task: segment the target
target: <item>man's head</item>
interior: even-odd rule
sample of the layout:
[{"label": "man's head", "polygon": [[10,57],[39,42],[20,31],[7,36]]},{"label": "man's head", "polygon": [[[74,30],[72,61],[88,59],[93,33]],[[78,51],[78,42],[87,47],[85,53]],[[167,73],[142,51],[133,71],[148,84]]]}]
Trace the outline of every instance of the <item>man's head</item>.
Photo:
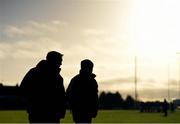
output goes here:
[{"label": "man's head", "polygon": [[46,57],[47,62],[52,66],[57,67],[58,67],[59,69],[60,65],[62,65],[62,58],[63,54],[60,53],[55,51],[52,51],[48,52],[48,53]]},{"label": "man's head", "polygon": [[81,70],[83,73],[90,74],[92,73],[94,64],[93,63],[91,60],[87,59],[83,60],[81,62]]}]

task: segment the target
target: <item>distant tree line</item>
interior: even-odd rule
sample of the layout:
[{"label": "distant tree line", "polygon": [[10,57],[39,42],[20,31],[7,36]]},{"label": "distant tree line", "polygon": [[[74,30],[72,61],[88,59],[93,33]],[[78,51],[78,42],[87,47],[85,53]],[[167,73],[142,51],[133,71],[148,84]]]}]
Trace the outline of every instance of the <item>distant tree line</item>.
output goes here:
[{"label": "distant tree line", "polygon": [[[131,95],[127,95],[127,96],[124,100],[122,96],[119,92],[114,93],[110,92],[101,92],[99,96],[99,108],[102,109],[124,109],[122,110],[137,109],[141,111],[139,112],[163,112],[163,107],[164,103],[160,101],[149,101],[145,102],[141,101],[136,101]],[[175,106],[173,102],[169,103],[166,104],[168,104],[168,108],[166,108],[172,110],[170,111],[175,111],[176,106]]]},{"label": "distant tree line", "polygon": [[[131,95],[127,95],[126,98],[123,98],[121,94],[118,92],[113,93],[111,92],[101,92],[99,96],[99,109],[122,109],[126,110],[131,109],[139,109],[141,113],[142,112],[161,112],[162,110],[162,106],[163,102],[158,101],[154,101],[150,102],[151,101],[146,102],[140,101],[136,101]],[[3,86],[1,83],[0,86],[0,110],[16,110],[25,109],[25,107],[21,98],[21,95],[19,91],[19,86]],[[171,110],[174,111],[175,107],[173,104],[174,103],[168,103]]]},{"label": "distant tree line", "polygon": [[17,86],[3,86],[1,83],[0,86],[0,110],[20,110],[25,108],[25,106],[23,104],[22,100],[20,96],[19,88],[18,84]]},{"label": "distant tree line", "polygon": [[138,107],[136,106],[138,101],[135,101],[135,100],[132,96],[128,95],[127,96],[124,100],[122,96],[119,92],[114,93],[108,92],[109,93],[104,92],[101,92],[100,96],[99,94],[99,108],[102,109],[134,109]]}]

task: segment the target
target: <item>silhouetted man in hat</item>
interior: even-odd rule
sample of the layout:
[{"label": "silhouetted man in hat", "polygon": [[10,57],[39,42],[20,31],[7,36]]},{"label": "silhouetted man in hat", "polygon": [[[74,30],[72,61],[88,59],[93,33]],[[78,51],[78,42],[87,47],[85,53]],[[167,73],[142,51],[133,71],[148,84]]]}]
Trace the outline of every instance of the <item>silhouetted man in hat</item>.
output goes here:
[{"label": "silhouetted man in hat", "polygon": [[91,123],[92,119],[92,118],[96,117],[98,109],[98,85],[95,79],[96,75],[92,73],[93,69],[93,64],[91,60],[86,59],[82,61],[81,62],[81,68],[80,73],[73,78],[70,83],[68,87],[66,92],[68,97],[70,108],[72,111],[73,119],[75,123]]},{"label": "silhouetted man in hat", "polygon": [[55,51],[52,51],[47,54],[46,59],[47,60],[42,60],[38,63],[36,67],[32,68],[25,76],[21,83],[20,87],[25,103],[29,117],[30,124],[31,123],[58,123],[60,122],[60,118],[64,118],[66,109],[66,102],[65,91],[63,83],[63,79],[59,73],[61,69],[59,67],[61,66],[62,62],[62,56],[64,56],[60,53]]}]

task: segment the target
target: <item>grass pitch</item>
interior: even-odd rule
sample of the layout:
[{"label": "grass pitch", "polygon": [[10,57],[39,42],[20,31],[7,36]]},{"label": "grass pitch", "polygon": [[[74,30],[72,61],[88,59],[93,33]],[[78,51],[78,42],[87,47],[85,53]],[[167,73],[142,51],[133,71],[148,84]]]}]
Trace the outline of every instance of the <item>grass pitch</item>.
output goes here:
[{"label": "grass pitch", "polygon": [[[167,117],[163,117],[163,113],[140,113],[139,111],[127,110],[101,110],[98,112],[98,116],[94,119],[93,118],[93,123],[178,123],[176,122],[180,123],[180,111],[177,111],[173,113],[169,112]],[[28,116],[26,112],[24,111],[0,111],[0,123],[27,123],[28,121]],[[70,112],[68,111],[67,110],[65,118],[60,121],[63,123],[72,123],[72,116]]]}]

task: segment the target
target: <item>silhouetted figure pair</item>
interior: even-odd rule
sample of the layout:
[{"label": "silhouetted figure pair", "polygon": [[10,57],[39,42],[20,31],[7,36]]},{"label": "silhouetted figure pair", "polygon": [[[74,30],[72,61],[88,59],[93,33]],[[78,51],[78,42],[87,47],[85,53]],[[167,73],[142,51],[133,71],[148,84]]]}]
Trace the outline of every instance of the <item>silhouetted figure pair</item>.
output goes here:
[{"label": "silhouetted figure pair", "polygon": [[26,105],[30,123],[58,123],[60,122],[60,118],[64,118],[66,109],[66,98],[65,91],[63,83],[63,79],[59,73],[61,69],[59,68],[62,63],[62,54],[55,51],[52,51],[47,54],[46,59],[39,62],[36,67],[32,68],[25,76],[21,83],[20,88]]},{"label": "silhouetted figure pair", "polygon": [[72,79],[68,87],[66,92],[68,97],[70,108],[72,112],[74,122],[77,123],[91,123],[92,119],[93,118],[97,116],[98,106],[98,85],[95,79],[96,75],[92,73],[93,69],[93,64],[90,60],[86,59],[82,61],[81,62],[81,68],[80,73],[73,78]]}]

